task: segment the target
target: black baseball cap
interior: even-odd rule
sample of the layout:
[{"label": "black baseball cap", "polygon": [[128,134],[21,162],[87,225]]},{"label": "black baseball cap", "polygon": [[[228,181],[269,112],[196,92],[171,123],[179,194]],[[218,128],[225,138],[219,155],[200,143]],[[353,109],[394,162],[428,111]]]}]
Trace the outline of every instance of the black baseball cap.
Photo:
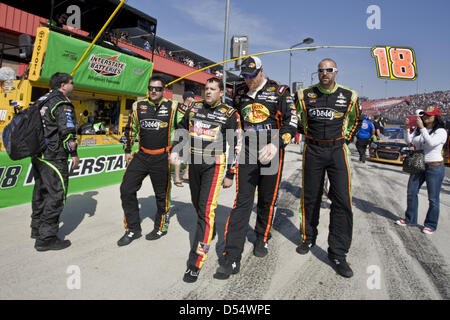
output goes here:
[{"label": "black baseball cap", "polygon": [[245,59],[244,59],[241,65],[241,76],[247,75],[252,76],[256,76],[260,70],[262,66],[262,64],[261,60],[257,57],[249,57]]},{"label": "black baseball cap", "polygon": [[193,98],[195,97],[195,94],[191,91],[188,91],[184,92],[183,96],[183,100],[184,100],[190,97]]}]

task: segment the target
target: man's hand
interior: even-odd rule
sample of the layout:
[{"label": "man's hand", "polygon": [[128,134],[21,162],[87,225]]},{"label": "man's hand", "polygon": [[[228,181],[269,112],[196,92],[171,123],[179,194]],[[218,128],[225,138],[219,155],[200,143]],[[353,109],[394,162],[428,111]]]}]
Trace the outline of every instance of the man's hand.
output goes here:
[{"label": "man's hand", "polygon": [[127,168],[132,159],[132,157],[131,153],[125,153],[125,159]]},{"label": "man's hand", "polygon": [[72,159],[72,169],[74,170],[79,168],[80,161],[78,156],[73,156]]},{"label": "man's hand", "polygon": [[276,146],[272,143],[269,143],[259,151],[259,156],[258,158],[260,162],[264,164],[270,162],[276,154],[278,150]]},{"label": "man's hand", "polygon": [[181,159],[179,157],[178,153],[174,152],[173,151],[170,155],[169,162],[173,165],[180,165],[181,163]]},{"label": "man's hand", "polygon": [[229,188],[233,185],[233,179],[231,179],[226,177],[223,179],[222,186],[224,189]]}]

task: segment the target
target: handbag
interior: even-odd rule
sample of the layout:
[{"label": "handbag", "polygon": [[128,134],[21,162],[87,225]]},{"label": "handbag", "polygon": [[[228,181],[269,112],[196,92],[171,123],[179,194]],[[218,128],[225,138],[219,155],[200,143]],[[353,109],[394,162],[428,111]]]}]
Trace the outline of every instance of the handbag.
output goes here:
[{"label": "handbag", "polygon": [[405,158],[403,162],[403,171],[412,174],[423,172],[426,169],[425,164],[424,154],[423,150],[413,150],[409,152],[409,153]]}]

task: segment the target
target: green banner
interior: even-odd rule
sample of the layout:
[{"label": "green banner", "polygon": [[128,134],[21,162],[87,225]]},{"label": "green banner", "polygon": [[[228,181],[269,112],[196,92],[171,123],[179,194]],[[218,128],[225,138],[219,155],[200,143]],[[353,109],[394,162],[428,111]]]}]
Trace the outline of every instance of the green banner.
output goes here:
[{"label": "green banner", "polygon": [[[111,145],[78,147],[78,153],[80,160],[80,165],[78,169],[74,170],[70,170],[70,175],[68,193],[75,193],[120,183],[122,179],[126,166],[122,144]],[[31,202],[34,185],[33,173],[31,163],[31,159],[27,158],[20,161],[12,161],[8,156],[6,152],[0,152],[0,208],[8,207],[25,203]],[[138,149],[135,144],[134,149]]]},{"label": "green banner", "polygon": [[[75,88],[80,88],[84,89],[125,94],[133,96],[146,96],[147,93],[148,81],[151,75],[153,66],[152,62],[141,59],[109,49],[94,45],[74,75],[74,80]],[[41,75],[39,82],[48,82],[53,74],[57,72],[62,72],[71,73],[89,45],[89,43],[54,32],[50,31],[46,52]]]}]

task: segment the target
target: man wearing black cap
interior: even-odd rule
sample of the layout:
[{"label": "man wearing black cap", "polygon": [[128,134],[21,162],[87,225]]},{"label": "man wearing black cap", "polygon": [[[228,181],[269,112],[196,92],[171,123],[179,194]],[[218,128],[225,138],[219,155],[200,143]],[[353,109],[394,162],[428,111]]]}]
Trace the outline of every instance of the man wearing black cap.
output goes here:
[{"label": "man wearing black cap", "polygon": [[229,215],[225,231],[225,241],[224,258],[214,277],[218,279],[226,279],[232,274],[238,273],[240,269],[240,261],[245,242],[249,220],[254,201],[255,191],[258,187],[257,219],[255,229],[257,239],[254,245],[253,255],[263,258],[268,252],[268,242],[271,237],[270,231],[276,211],[279,186],[281,179],[284,155],[284,148],[296,134],[298,118],[288,86],[280,85],[264,76],[261,60],[257,57],[249,57],[242,62],[241,69],[241,76],[245,78],[245,84],[237,88],[233,101],[233,107],[240,112],[242,127],[244,131],[244,150],[241,154],[237,168],[237,193],[234,206]]},{"label": "man wearing black cap", "polygon": [[[191,104],[194,100],[195,96],[194,92],[190,91],[186,91],[183,95],[183,104],[179,105],[178,109],[177,110],[177,119],[180,119],[183,117],[186,111]],[[175,173],[175,180],[174,184],[178,187],[183,187],[183,185],[180,179],[180,172],[181,164],[177,164],[174,169]],[[189,164],[187,164],[183,176],[183,180],[188,180],[188,176]],[[176,121],[179,122],[178,120]]]},{"label": "man wearing black cap", "polygon": [[[125,234],[116,242],[120,246],[125,246],[141,236],[141,230],[137,192],[140,188],[145,177],[150,176],[156,198],[157,210],[154,221],[154,230],[146,236],[146,240],[156,240],[163,236],[167,233],[169,222],[171,183],[170,177],[171,173],[168,153],[171,145],[172,134],[177,123],[177,113],[182,113],[182,109],[178,112],[178,103],[167,99],[163,97],[165,81],[162,77],[154,76],[149,80],[148,98],[135,102],[132,107],[127,125],[124,130],[124,143],[125,159],[127,163],[127,168],[120,187],[121,198],[124,215]],[[137,136],[139,139],[139,149],[132,157],[131,150]]]}]

